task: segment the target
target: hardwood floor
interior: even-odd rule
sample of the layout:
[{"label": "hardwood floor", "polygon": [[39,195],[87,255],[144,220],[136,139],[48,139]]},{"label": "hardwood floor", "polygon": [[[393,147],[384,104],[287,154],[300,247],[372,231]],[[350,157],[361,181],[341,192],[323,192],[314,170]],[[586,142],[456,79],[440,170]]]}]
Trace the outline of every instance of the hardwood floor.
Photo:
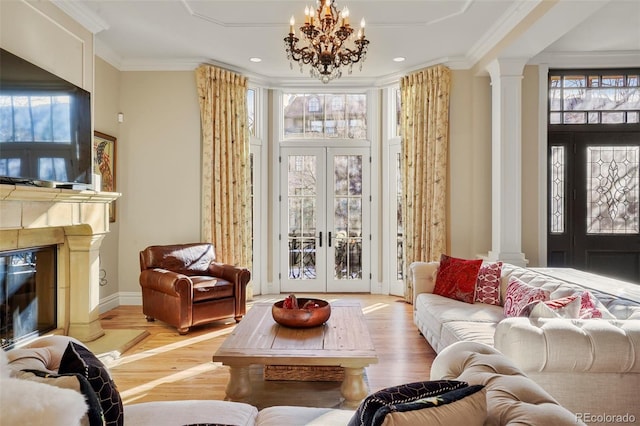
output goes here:
[{"label": "hardwood floor", "polygon": [[[212,355],[236,325],[234,321],[222,321],[206,326],[193,328],[187,336],[180,336],[175,329],[159,321],[148,323],[145,319],[140,306],[121,306],[100,316],[103,329],[145,329],[151,334],[110,364],[110,371],[126,405],[138,402],[170,400],[205,399],[223,400],[229,375],[228,367],[212,362]],[[412,320],[412,307],[400,298],[392,296],[360,294],[303,295],[327,300],[346,299],[358,301],[362,306],[377,353],[379,362],[366,368],[366,375],[370,391],[413,381],[428,380],[430,369],[435,353],[418,331]],[[261,408],[275,404],[298,405],[335,406],[339,394],[339,382],[263,382],[261,366],[251,373],[254,395],[249,402]],[[248,305],[258,302],[274,302],[284,297],[277,295],[256,296]]]}]

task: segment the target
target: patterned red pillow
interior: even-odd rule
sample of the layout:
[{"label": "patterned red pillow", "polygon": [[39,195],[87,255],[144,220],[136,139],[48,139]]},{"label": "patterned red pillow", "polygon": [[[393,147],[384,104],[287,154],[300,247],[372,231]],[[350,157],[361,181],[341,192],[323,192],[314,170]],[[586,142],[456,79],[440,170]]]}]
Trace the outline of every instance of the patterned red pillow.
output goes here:
[{"label": "patterned red pillow", "polygon": [[[581,306],[580,293],[565,297],[546,301],[535,301],[527,305],[520,311],[519,316],[530,317],[535,317],[542,312],[545,310],[537,305],[541,303],[546,305],[549,311],[557,317],[568,318],[579,318],[580,304]],[[538,308],[538,312],[534,315],[535,308]]]},{"label": "patterned red pillow", "polygon": [[442,254],[433,293],[439,295],[468,303],[474,303],[475,291],[478,274],[482,261],[481,259],[473,260],[459,259]]},{"label": "patterned red pillow", "polygon": [[581,303],[579,317],[583,319],[602,318],[602,314],[596,305],[596,301],[594,300],[594,296],[588,291],[583,291],[581,295]]},{"label": "patterned red pillow", "polygon": [[475,300],[477,302],[494,305],[500,305],[500,281],[502,265],[502,262],[484,262],[480,268],[477,278]]},{"label": "patterned red pillow", "polygon": [[534,301],[539,300],[545,301],[549,299],[549,292],[540,288],[531,286],[514,277],[510,277],[503,308],[505,317],[512,317],[519,316],[524,307]]}]

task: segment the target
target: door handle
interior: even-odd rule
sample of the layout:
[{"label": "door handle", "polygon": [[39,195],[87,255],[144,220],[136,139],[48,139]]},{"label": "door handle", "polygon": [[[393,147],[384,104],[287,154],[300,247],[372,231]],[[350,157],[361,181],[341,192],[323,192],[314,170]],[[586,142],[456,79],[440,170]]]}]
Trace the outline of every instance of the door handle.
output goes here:
[{"label": "door handle", "polygon": [[332,238],[332,234],[330,231],[328,234],[328,246],[331,247]]},{"label": "door handle", "polygon": [[322,237],[322,233],[320,230],[319,235],[319,247],[322,247],[322,241],[323,241]]}]

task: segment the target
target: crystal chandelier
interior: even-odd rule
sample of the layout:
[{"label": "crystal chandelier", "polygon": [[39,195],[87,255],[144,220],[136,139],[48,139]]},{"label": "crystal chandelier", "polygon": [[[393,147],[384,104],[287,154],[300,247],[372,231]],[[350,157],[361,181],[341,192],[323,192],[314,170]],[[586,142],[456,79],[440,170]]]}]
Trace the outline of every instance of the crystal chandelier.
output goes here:
[{"label": "crystal chandelier", "polygon": [[339,78],[342,74],[341,66],[348,66],[350,75],[354,64],[360,62],[360,70],[365,59],[369,42],[365,37],[364,32],[365,22],[363,18],[356,36],[349,22],[349,10],[345,7],[342,11],[338,11],[335,5],[335,1],[327,0],[318,0],[317,11],[305,6],[305,24],[299,28],[302,41],[295,35],[295,19],[291,16],[289,34],[284,39],[287,55],[292,67],[294,61],[299,63],[301,72],[305,64],[311,65],[310,74],[313,78],[318,78],[325,84],[334,79]]}]

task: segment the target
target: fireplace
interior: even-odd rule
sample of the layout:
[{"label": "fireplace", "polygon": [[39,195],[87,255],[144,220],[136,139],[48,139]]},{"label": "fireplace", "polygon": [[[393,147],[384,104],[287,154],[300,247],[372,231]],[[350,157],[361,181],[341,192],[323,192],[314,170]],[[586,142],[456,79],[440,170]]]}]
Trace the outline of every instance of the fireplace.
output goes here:
[{"label": "fireplace", "polygon": [[56,276],[57,263],[56,256],[57,246],[48,246],[21,250],[0,252],[0,343],[3,349],[12,347],[17,343],[56,329],[57,325]]},{"label": "fireplace", "polygon": [[[47,247],[54,247],[55,268],[46,271],[55,275],[55,285],[51,295],[55,302],[55,309],[46,313],[53,316],[53,333],[69,335],[85,342],[92,341],[104,335],[99,319],[99,251],[102,240],[109,229],[108,203],[118,198],[120,194],[86,190],[82,191],[14,185],[0,185],[0,252],[22,253],[29,250]],[[23,288],[26,293],[32,292],[27,283]]]}]

